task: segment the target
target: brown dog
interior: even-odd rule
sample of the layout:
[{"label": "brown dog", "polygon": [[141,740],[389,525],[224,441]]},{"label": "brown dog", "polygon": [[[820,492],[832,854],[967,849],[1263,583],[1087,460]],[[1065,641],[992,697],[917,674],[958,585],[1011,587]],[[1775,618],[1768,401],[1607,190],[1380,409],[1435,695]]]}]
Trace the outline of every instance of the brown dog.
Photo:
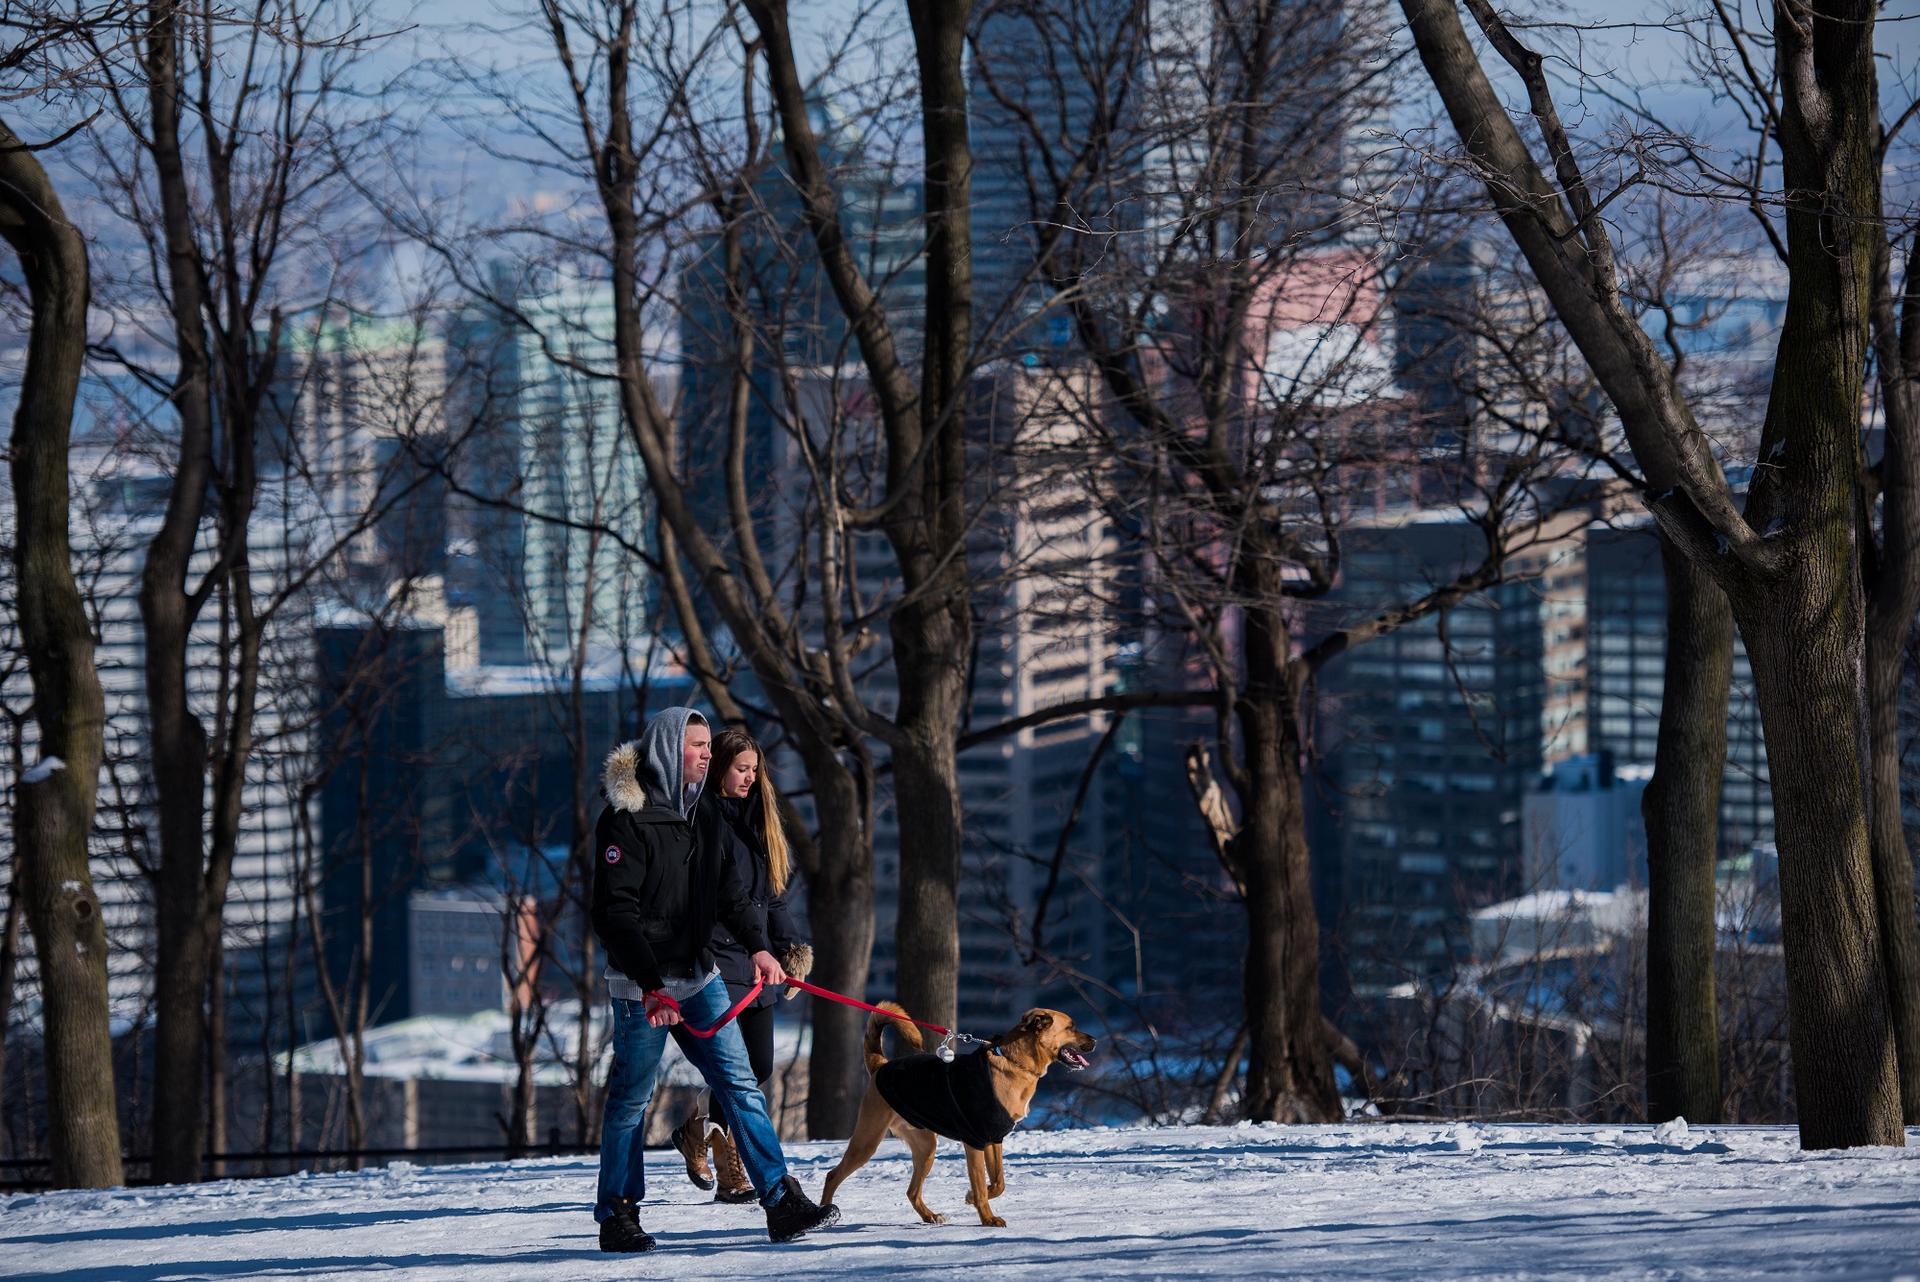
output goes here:
[{"label": "brown dog", "polygon": [[[991,1100],[1007,1127],[1025,1116],[1040,1079],[1057,1063],[1084,1069],[1096,1039],[1074,1027],[1072,1019],[1058,1010],[1036,1009],[1028,1011],[1014,1029],[994,1039],[975,1068],[985,1072]],[[925,1223],[943,1223],[947,1217],[930,1209],[921,1196],[940,1135],[908,1121],[886,1100],[872,1076],[889,1063],[882,1046],[882,1034],[889,1024],[917,1049],[923,1044],[917,1027],[876,1013],[870,1020],[865,1041],[865,1060],[870,1079],[847,1150],[825,1182],[821,1204],[831,1205],[838,1187],[871,1158],[889,1131],[907,1142],[912,1154],[912,1175],[906,1196]],[[1001,1143],[997,1140],[982,1147],[963,1142],[971,1191],[967,1198],[986,1226],[1005,1227],[1005,1221],[993,1212],[990,1201],[1006,1191]],[[881,1007],[905,1016],[903,1008],[890,1001]],[[988,1121],[987,1132],[1005,1132]],[[893,1062],[898,1069],[912,1060]]]}]

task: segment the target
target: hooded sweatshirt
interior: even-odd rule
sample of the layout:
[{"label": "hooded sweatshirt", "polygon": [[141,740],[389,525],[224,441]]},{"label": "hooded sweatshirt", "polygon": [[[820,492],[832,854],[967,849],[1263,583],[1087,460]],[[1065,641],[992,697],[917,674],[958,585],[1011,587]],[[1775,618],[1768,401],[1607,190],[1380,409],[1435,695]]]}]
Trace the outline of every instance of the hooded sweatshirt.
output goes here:
[{"label": "hooded sweatshirt", "polygon": [[676,707],[664,710],[649,719],[636,743],[640,753],[643,777],[658,787],[657,798],[684,817],[691,815],[704,784],[704,778],[689,787],[685,781],[683,747],[687,726],[696,715],[691,707]]},{"label": "hooded sweatshirt", "polygon": [[615,748],[603,769],[603,787],[609,803],[597,822],[591,912],[594,928],[608,955],[607,979],[613,996],[639,1001],[648,991],[663,990],[678,1001],[700,990],[718,974],[709,941],[718,920],[752,952],[768,948],[763,913],[754,908],[745,882],[728,848],[699,838],[688,816],[698,789],[689,797],[682,775],[682,745],[691,710],[677,707],[652,717],[638,740]]}]

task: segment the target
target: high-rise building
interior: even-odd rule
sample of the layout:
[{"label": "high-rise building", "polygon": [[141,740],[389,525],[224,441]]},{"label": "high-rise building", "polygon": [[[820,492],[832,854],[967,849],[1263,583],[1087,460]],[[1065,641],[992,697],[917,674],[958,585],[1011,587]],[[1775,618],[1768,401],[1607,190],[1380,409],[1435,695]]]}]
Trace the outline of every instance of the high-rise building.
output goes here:
[{"label": "high-rise building", "polygon": [[[513,314],[478,305],[458,317],[448,332],[449,434],[457,443],[447,454],[463,483],[450,518],[449,592],[476,609],[483,662],[565,667],[580,641],[597,661],[632,650],[650,635],[647,572],[631,549],[648,545],[652,513],[639,454],[624,424],[619,397],[611,285],[558,272],[532,283],[509,281],[502,272],[496,291],[513,304]],[[672,356],[664,350],[651,362],[658,390],[671,401]]]},{"label": "high-rise building", "polygon": [[1051,185],[1105,128],[1097,187],[1072,203],[1074,247],[1113,243],[1114,236],[1139,227],[1147,216],[1142,175],[1152,143],[1127,125],[1133,103],[1146,96],[1138,42],[1145,8],[1135,0],[1042,0],[1034,4],[988,6],[978,25],[970,74],[970,137],[972,152],[970,223],[975,335],[1003,353],[1067,348],[1072,329],[1064,316],[1053,316],[1036,330],[1033,317],[1048,301],[1049,283],[1038,266],[1039,227],[1061,218]]},{"label": "high-rise building", "polygon": [[[70,535],[76,579],[96,631],[95,660],[105,699],[104,750],[89,863],[108,932],[109,1003],[122,1026],[139,1021],[150,1006],[155,947],[151,892],[142,868],[151,867],[158,854],[145,679],[145,636],[137,603],[147,548],[161,521],[170,481],[129,457],[88,447],[73,454],[74,504]],[[293,764],[305,751],[308,731],[300,691],[313,661],[296,599],[268,616],[251,756],[244,776],[240,827],[225,909],[224,955],[228,978],[229,1026],[237,1037],[285,1015],[284,965],[295,919],[294,834],[298,820]],[[262,613],[306,553],[307,518],[262,504],[250,528],[254,591]],[[215,724],[222,655],[230,652],[217,599],[208,603],[190,634],[185,661],[191,706],[210,728]],[[197,581],[216,564],[209,523],[189,567],[189,581]],[[4,678],[8,703],[26,706],[29,678],[23,666]],[[30,1010],[38,965],[29,946],[22,951],[20,981]],[[12,521],[12,490],[0,482],[0,521]],[[25,760],[37,759],[33,722],[23,723]],[[0,828],[0,864],[11,863],[12,831]],[[10,796],[14,785],[11,762],[0,762],[0,789]]]},{"label": "high-rise building", "polygon": [[[1649,519],[1595,525],[1586,532],[1588,725],[1591,745],[1622,763],[1653,764],[1663,697],[1667,623],[1665,588],[1659,544]],[[1727,757],[1721,795],[1719,849],[1723,859],[1740,855],[1756,844],[1773,841],[1774,817],[1764,740],[1748,657],[1736,633],[1727,717]]]},{"label": "high-rise building", "polygon": [[[1468,912],[1514,893],[1522,876],[1522,809],[1545,767],[1587,748],[1580,650],[1586,598],[1577,516],[1507,565],[1508,580],[1453,607],[1401,626],[1336,659],[1321,674],[1317,712],[1323,768],[1313,829],[1317,898],[1336,951],[1329,975],[1335,995],[1365,1004],[1408,982],[1451,972],[1466,950]],[[1483,553],[1482,534],[1453,511],[1417,510],[1358,525],[1344,533],[1344,578],[1328,600],[1332,609],[1366,613],[1418,595],[1475,564]]]},{"label": "high-rise building", "polygon": [[399,613],[376,620],[343,610],[319,627],[320,687],[328,693],[327,714],[315,736],[331,756],[318,800],[325,952],[336,983],[359,979],[357,939],[363,920],[374,941],[365,976],[375,1023],[408,1017],[450,999],[433,972],[431,992],[416,992],[420,954],[435,949],[413,938],[415,927],[446,933],[442,901],[417,896],[462,887],[500,905],[530,896],[546,903],[547,920],[569,910],[555,899],[565,881],[574,804],[584,800],[589,825],[596,816],[601,761],[610,747],[636,734],[644,713],[687,701],[693,683],[679,670],[629,671],[617,665],[584,674],[576,722],[570,679],[545,668],[470,663],[449,648],[446,629],[438,619]]},{"label": "high-rise building", "polygon": [[1523,798],[1521,885],[1527,890],[1609,891],[1622,886],[1644,887],[1647,883],[1647,836],[1640,805],[1652,770],[1643,764],[1617,767],[1610,753],[1604,751],[1566,758],[1551,765],[1535,790]]},{"label": "high-rise building", "polygon": [[418,318],[390,319],[343,311],[289,326],[264,406],[271,429],[261,483],[270,493],[310,496],[314,544],[334,547],[348,590],[379,592],[396,578],[443,573],[446,542],[447,485],[445,477],[434,472],[450,451],[447,417],[450,354],[435,327]]},{"label": "high-rise building", "polygon": [[[1000,495],[970,545],[977,633],[969,724],[978,728],[1113,691],[1119,679],[1119,628],[1112,609],[1116,538],[1094,494],[1078,474],[1062,475],[1053,457],[1070,448],[1093,396],[1096,376],[1090,369],[999,364],[975,379],[973,441],[982,491],[994,486]],[[962,1011],[989,1027],[1058,992],[1074,974],[1104,985],[1111,978],[1113,938],[1122,929],[1105,892],[1113,836],[1108,777],[1118,761],[1081,783],[1113,714],[1099,712],[1047,723],[967,750],[959,758],[966,842],[962,911]],[[1041,962],[1026,961],[1042,900]]]}]

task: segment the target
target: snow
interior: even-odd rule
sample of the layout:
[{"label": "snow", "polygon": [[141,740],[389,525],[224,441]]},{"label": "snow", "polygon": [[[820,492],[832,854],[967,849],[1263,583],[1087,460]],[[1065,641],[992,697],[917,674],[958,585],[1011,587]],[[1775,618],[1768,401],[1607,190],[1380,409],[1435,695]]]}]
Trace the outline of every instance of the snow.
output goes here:
[{"label": "snow", "polygon": [[20,783],[25,784],[33,784],[47,780],[56,772],[65,769],[65,762],[58,757],[48,756],[40,759],[20,776]]},{"label": "snow", "polygon": [[[74,1191],[0,1198],[0,1276],[27,1282],[160,1282],[244,1278],[350,1279],[375,1270],[383,1279],[504,1282],[508,1279],[933,1278],[964,1270],[989,1278],[1235,1277],[1448,1282],[1453,1279],[1920,1279],[1920,1148],[1801,1153],[1789,1128],[1386,1123],[1332,1127],[1249,1126],[1015,1133],[1007,1145],[1008,1192],[994,1204],[1011,1227],[984,1229],[964,1202],[967,1182],[957,1146],[944,1143],[926,1195],[952,1222],[922,1226],[904,1200],[909,1161],[895,1140],[840,1191],[846,1224],[785,1247],[769,1246],[756,1208],[717,1206],[686,1182],[671,1150],[649,1155],[654,1185],[641,1217],[662,1248],[640,1258],[599,1255],[589,1212],[595,1166],[587,1157],[443,1167],[397,1163],[383,1170],[113,1191]],[[805,1187],[816,1194],[841,1145],[791,1145],[788,1156]]]},{"label": "snow", "polygon": [[1690,1136],[1689,1127],[1684,1117],[1677,1117],[1661,1123],[1654,1129],[1653,1136],[1654,1142],[1664,1145],[1686,1147]]}]

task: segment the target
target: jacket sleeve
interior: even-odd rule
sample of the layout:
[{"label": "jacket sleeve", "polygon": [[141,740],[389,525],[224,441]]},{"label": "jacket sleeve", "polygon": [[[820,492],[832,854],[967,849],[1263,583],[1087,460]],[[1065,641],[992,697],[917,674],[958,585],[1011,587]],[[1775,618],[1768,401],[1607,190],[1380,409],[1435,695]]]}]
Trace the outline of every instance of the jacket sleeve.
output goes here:
[{"label": "jacket sleeve", "polygon": [[744,861],[753,858],[728,825],[722,822],[713,825],[713,830],[721,835],[720,885],[718,903],[720,920],[749,955],[761,951],[771,951],[767,935],[765,912],[754,904]]},{"label": "jacket sleeve", "polygon": [[777,956],[784,958],[794,947],[810,942],[799,926],[782,892],[773,892],[767,904],[767,932]]},{"label": "jacket sleeve", "polygon": [[632,825],[618,823],[612,808],[603,813],[595,829],[595,870],[592,909],[593,926],[615,968],[649,992],[664,986],[655,955],[643,932],[641,895],[649,853],[647,841],[640,840]]}]

